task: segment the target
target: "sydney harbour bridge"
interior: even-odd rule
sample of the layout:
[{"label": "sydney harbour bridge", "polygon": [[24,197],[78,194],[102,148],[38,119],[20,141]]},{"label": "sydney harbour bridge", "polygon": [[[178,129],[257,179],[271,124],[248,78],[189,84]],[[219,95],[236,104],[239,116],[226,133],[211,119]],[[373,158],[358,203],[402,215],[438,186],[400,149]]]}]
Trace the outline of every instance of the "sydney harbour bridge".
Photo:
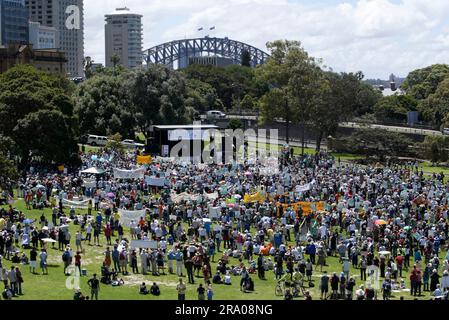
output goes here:
[{"label": "sydney harbour bridge", "polygon": [[154,64],[163,64],[173,68],[183,68],[189,65],[189,59],[193,57],[214,56],[228,59],[233,64],[242,64],[242,56],[246,51],[249,55],[251,68],[266,62],[269,56],[266,52],[248,44],[226,38],[219,38],[203,37],[205,38],[186,39],[173,41],[158,45],[144,51],[144,60],[147,65]]}]

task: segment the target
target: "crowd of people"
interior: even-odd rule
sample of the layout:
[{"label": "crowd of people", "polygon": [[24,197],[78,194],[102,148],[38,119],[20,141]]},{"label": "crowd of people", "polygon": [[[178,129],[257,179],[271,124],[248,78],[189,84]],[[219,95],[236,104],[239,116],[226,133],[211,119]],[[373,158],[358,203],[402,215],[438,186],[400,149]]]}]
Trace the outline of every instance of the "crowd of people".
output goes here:
[{"label": "crowd of people", "polygon": [[[77,173],[52,174],[33,168],[26,178],[19,181],[19,196],[26,204],[27,210],[51,208],[51,217],[43,214],[39,220],[33,221],[11,204],[0,211],[0,278],[5,284],[3,299],[22,294],[23,275],[18,265],[29,265],[31,273],[41,272],[47,275],[47,251],[50,244],[60,250],[65,273],[72,264],[82,273],[82,257],[91,244],[98,246],[105,240],[104,261],[98,269],[102,276],[90,278],[91,298],[98,299],[100,285],[123,285],[129,273],[156,276],[175,275],[181,279],[176,287],[179,299],[185,299],[186,289],[183,277],[192,285],[202,278],[197,291],[199,300],[210,299],[215,295],[212,286],[239,284],[242,293],[257,290],[254,279],[274,278],[285,299],[289,300],[302,294],[304,299],[311,300],[315,273],[319,274],[317,299],[391,299],[393,291],[418,297],[424,294],[433,299],[447,299],[449,287],[449,256],[439,257],[447,251],[449,190],[442,174],[424,175],[415,163],[364,166],[348,163],[343,164],[326,153],[293,157],[289,151],[281,154],[278,174],[261,173],[259,161],[225,165],[197,165],[159,158],[145,166],[145,176],[165,178],[165,186],[151,186],[146,178],[115,179],[113,168],[137,169],[136,155],[132,153],[121,154],[105,151],[94,155],[82,154],[83,168],[95,167],[105,171],[88,178]],[[124,225],[120,210],[134,211],[145,210],[145,215]],[[159,296],[161,291],[155,282],[149,291],[143,282],[137,293]],[[132,247],[132,240],[157,243],[156,247]],[[338,270],[329,270],[329,256],[338,259]],[[88,201],[83,211],[66,203]],[[3,267],[1,259],[11,260],[15,265],[9,270]],[[79,289],[75,294],[76,299],[84,298]],[[368,282],[375,278],[379,285]]]}]

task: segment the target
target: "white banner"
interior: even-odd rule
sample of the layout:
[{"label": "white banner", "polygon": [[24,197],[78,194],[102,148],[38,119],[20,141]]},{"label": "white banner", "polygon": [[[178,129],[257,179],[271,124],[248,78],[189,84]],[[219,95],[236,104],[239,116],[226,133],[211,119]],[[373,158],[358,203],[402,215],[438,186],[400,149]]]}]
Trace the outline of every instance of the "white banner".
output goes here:
[{"label": "white banner", "polygon": [[137,249],[135,248],[152,249],[158,249],[158,243],[157,241],[145,240],[131,240],[130,248]]},{"label": "white banner", "polygon": [[138,223],[139,222],[141,217],[145,218],[146,214],[146,209],[142,210],[130,211],[119,209],[118,211],[120,215],[120,222],[123,227],[130,227],[131,223],[132,220],[136,223]]},{"label": "white banner", "polygon": [[209,210],[209,218],[211,219],[215,218],[219,218],[220,212],[221,212],[221,208],[219,207],[210,207]]},{"label": "white banner", "polygon": [[305,192],[310,190],[311,188],[311,184],[309,183],[305,185],[300,185],[296,186],[296,192],[299,193]]},{"label": "white banner", "polygon": [[140,168],[133,170],[126,170],[114,168],[113,170],[114,172],[114,178],[117,179],[143,179],[144,177],[145,170],[144,168]]},{"label": "white banner", "polygon": [[64,206],[73,207],[73,208],[82,209],[88,209],[88,203],[90,199],[85,200],[81,201],[71,201],[66,199],[62,199],[62,202]]},{"label": "white banner", "polygon": [[210,200],[214,200],[218,199],[219,196],[218,193],[219,192],[209,193],[204,192],[204,196],[208,199]]},{"label": "white banner", "polygon": [[145,183],[150,186],[164,187],[166,185],[167,179],[163,178],[159,178],[155,177],[145,176]]},{"label": "white banner", "polygon": [[98,183],[94,180],[89,180],[85,179],[87,180],[83,180],[83,186],[87,188],[96,188],[97,184]]}]

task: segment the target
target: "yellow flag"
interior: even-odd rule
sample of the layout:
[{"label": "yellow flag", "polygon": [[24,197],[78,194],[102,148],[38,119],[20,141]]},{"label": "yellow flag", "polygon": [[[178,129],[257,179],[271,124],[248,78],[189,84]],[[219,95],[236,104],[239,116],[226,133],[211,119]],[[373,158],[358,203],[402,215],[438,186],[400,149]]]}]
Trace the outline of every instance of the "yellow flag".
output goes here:
[{"label": "yellow flag", "polygon": [[152,157],[150,156],[137,156],[137,164],[142,165],[146,164],[150,164],[152,161]]},{"label": "yellow flag", "polygon": [[61,172],[63,172],[65,168],[65,166],[64,165],[60,165],[59,167],[58,165],[58,170]]}]

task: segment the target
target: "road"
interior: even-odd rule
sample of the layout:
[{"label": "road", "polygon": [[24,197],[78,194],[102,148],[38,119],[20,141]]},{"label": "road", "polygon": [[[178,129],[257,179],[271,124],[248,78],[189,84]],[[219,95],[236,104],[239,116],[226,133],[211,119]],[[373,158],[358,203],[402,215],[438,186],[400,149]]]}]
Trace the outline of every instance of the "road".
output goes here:
[{"label": "road", "polygon": [[[391,126],[375,124],[363,124],[352,122],[343,122],[338,126],[349,128],[359,128],[366,127],[374,129],[381,129],[393,132],[408,134],[414,134],[428,136],[428,135],[435,136],[441,136],[443,135],[440,131],[434,130],[414,128],[409,127]],[[256,121],[258,116],[242,115],[227,115],[226,119],[236,119]],[[277,122],[285,122],[278,118]]]}]

